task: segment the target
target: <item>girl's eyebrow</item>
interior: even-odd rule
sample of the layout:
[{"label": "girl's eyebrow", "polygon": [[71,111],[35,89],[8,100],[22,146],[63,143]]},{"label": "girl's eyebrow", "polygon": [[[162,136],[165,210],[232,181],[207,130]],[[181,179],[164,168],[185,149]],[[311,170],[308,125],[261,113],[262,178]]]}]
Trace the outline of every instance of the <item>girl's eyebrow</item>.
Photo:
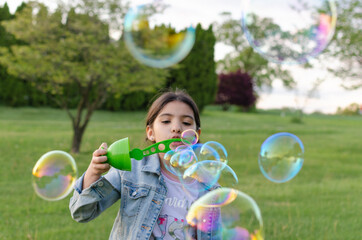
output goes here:
[{"label": "girl's eyebrow", "polygon": [[[164,113],[159,116],[161,117],[166,116],[170,116],[171,117],[175,115],[168,113]],[[190,115],[183,115],[180,117],[187,118],[185,117],[189,118],[194,119],[194,117]]]}]

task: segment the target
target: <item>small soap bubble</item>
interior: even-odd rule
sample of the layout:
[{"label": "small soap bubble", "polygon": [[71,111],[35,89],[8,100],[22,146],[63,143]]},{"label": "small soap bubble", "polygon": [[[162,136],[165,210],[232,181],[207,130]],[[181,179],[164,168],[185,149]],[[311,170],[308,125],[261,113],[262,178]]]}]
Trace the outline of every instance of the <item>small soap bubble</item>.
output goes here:
[{"label": "small soap bubble", "polygon": [[248,41],[255,51],[268,60],[280,64],[302,64],[319,55],[327,46],[334,34],[337,16],[335,2],[332,0],[314,0],[298,1],[280,0],[277,4],[273,1],[257,0],[243,0],[243,7],[242,22],[243,30]]},{"label": "small soap bubble", "polygon": [[212,236],[212,239],[233,240],[263,240],[264,238],[263,222],[260,210],[257,204],[251,197],[244,193],[230,188],[219,188],[209,192],[194,202],[191,206],[187,214],[186,218],[188,225],[185,229],[186,239],[205,239],[208,237]]},{"label": "small soap bubble", "polygon": [[278,133],[271,136],[265,140],[261,146],[258,161],[261,171],[266,178],[271,181],[278,183],[282,183],[290,180],[296,176],[301,169],[304,161],[304,147],[302,141],[298,137],[293,134],[289,133]]},{"label": "small soap bubble", "polygon": [[55,150],[46,153],[37,161],[33,169],[32,173],[33,187],[37,195],[45,200],[54,201],[62,199],[66,197],[73,189],[77,176],[77,167],[75,161],[71,155],[63,151]]},{"label": "small soap bubble", "polygon": [[190,129],[183,131],[181,135],[181,139],[184,144],[189,145],[193,145],[197,143],[199,139],[198,133],[194,130],[193,129]]}]

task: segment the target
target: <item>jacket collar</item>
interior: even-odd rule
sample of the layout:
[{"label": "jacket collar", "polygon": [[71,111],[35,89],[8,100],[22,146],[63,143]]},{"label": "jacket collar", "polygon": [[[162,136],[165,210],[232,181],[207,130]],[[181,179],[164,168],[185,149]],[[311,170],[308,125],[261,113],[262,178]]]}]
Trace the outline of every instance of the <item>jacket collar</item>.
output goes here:
[{"label": "jacket collar", "polygon": [[142,169],[142,171],[147,172],[156,173],[154,174],[160,175],[161,173],[160,164],[160,160],[158,154],[154,154],[147,157],[145,157],[145,163]]}]

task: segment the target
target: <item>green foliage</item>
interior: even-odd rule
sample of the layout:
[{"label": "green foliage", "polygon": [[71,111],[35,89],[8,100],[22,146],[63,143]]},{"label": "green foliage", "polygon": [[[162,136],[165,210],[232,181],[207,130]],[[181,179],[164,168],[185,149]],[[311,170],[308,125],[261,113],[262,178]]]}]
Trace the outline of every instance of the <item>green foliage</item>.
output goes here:
[{"label": "green foliage", "polygon": [[188,93],[192,96],[198,105],[201,112],[206,105],[214,102],[216,96],[217,86],[217,77],[215,69],[214,54],[214,47],[216,40],[213,31],[212,26],[205,30],[204,30],[199,23],[196,29],[196,37],[194,46],[189,55],[174,68],[170,70],[170,75],[167,82],[167,87],[186,89]]},{"label": "green foliage", "polygon": [[123,110],[126,111],[138,111],[146,109],[152,97],[157,93],[154,92],[137,91],[129,93],[123,95],[117,98],[114,94],[109,96],[104,104],[103,103],[102,109],[105,109],[113,111]]},{"label": "green foliage", "polygon": [[[130,91],[142,90],[151,91],[161,85],[165,76],[165,71],[148,68],[137,63],[129,54],[123,44],[113,42],[110,38],[108,25],[100,21],[97,17],[79,13],[74,8],[69,11],[65,25],[61,22],[63,8],[51,14],[44,5],[31,2],[29,7],[25,9],[12,21],[6,23],[6,28],[18,38],[27,42],[30,46],[15,46],[11,47],[13,54],[2,49],[1,62],[7,65],[10,72],[29,81],[36,82],[38,87],[43,91],[62,98],[62,104],[67,106],[69,98],[65,94],[66,85],[76,83],[79,96],[86,97],[87,104],[91,104],[96,99],[102,99],[109,91],[121,95]],[[92,88],[98,88],[94,92],[93,99],[89,94]],[[34,16],[33,9],[38,9],[38,13]]]},{"label": "green foliage", "polygon": [[338,61],[332,65],[329,65],[329,71],[333,73],[337,77],[342,80],[345,88],[350,89],[357,89],[362,88],[362,60],[361,62],[362,50],[361,46],[362,40],[362,30],[361,26],[362,22],[362,1],[358,0],[342,0],[336,1],[338,16],[336,28],[333,38],[325,54],[333,59]]},{"label": "green foliage", "polygon": [[[66,110],[72,121],[74,129],[73,150],[77,153],[85,129],[94,110],[100,106],[111,93],[116,99],[125,94],[137,91],[151,92],[163,85],[167,74],[167,70],[149,68],[137,62],[129,53],[122,42],[118,42],[110,38],[109,33],[111,27],[118,24],[110,22],[112,19],[103,20],[104,16],[111,18],[118,13],[122,14],[123,9],[116,6],[114,0],[95,1],[89,0],[84,0],[74,7],[61,5],[53,12],[49,12],[46,6],[40,3],[32,1],[16,15],[16,18],[2,22],[7,31],[26,44],[0,48],[0,63],[7,67],[10,74],[30,82],[41,91],[49,95],[58,105]],[[76,114],[68,110],[74,107],[78,108]]]},{"label": "green foliage", "polygon": [[[217,64],[218,71],[226,73],[229,72],[234,72],[240,69],[252,76],[256,86],[259,87],[265,86],[272,87],[272,82],[276,79],[280,79],[286,87],[293,88],[295,84],[294,80],[288,71],[283,69],[281,65],[269,62],[258,54],[254,50],[248,43],[243,34],[243,30],[240,19],[231,19],[231,13],[222,13],[224,20],[221,24],[216,24],[216,31],[217,41],[233,47],[234,51],[226,55],[224,59],[220,60]],[[255,15],[255,29],[258,29],[259,34],[261,34],[267,29],[272,29],[276,26],[268,19],[259,19]]]},{"label": "green foliage", "polygon": [[[39,93],[35,93],[33,87],[28,83],[9,74],[6,67],[0,64],[0,103],[3,104],[15,107],[27,105],[31,105],[36,106],[39,102],[38,98],[31,101],[30,102],[30,98],[34,95],[35,99]],[[19,43],[19,41],[15,39],[14,35],[6,31],[5,27],[3,25],[4,21],[13,19],[14,17],[10,12],[6,2],[3,7],[0,7],[0,47],[10,48],[11,46]],[[22,8],[18,8],[16,12],[18,13]]]},{"label": "green foliage", "polygon": [[9,9],[8,5],[6,2],[2,8],[0,8],[0,21],[7,20],[11,19],[13,17],[10,12]]},{"label": "green foliage", "polygon": [[338,107],[336,114],[341,115],[362,115],[362,105],[361,105],[357,103],[353,103],[344,108]]}]

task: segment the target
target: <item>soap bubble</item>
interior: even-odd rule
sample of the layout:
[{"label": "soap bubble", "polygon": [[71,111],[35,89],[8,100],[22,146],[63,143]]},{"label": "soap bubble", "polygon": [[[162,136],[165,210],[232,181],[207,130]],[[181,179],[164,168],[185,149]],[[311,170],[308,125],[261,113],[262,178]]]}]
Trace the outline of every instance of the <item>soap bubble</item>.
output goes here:
[{"label": "soap bubble", "polygon": [[183,176],[184,173],[186,169],[187,169],[191,166],[197,162],[197,158],[195,154],[192,150],[193,149],[184,149],[184,150],[174,153],[170,161],[170,166],[172,167],[174,174],[175,172],[177,176]]},{"label": "soap bubble", "polygon": [[131,54],[139,61],[142,63],[155,68],[167,68],[177,63],[187,56],[194,44],[195,40],[195,27],[191,24],[187,24],[187,19],[180,25],[176,26],[173,21],[181,14],[181,10],[172,5],[167,5],[167,6],[160,1],[149,2],[130,9],[125,16],[124,25],[124,37],[126,45]]},{"label": "soap bubble", "polygon": [[202,185],[204,190],[207,190],[217,186],[228,187],[235,187],[238,182],[238,178],[236,174],[231,167],[222,162],[218,161],[207,160],[199,162],[194,164],[184,171],[183,177],[180,179],[182,183],[184,179],[193,179],[197,181]]},{"label": "soap bubble", "polygon": [[317,56],[326,48],[333,36],[336,25],[336,7],[333,0],[315,0],[297,1],[283,0],[278,2],[261,0],[243,0],[244,4],[243,9],[242,23],[244,32],[251,46],[266,59],[276,63],[299,64],[306,63],[309,59]]},{"label": "soap bubble", "polygon": [[62,199],[66,197],[73,189],[77,176],[77,167],[75,161],[71,155],[63,151],[55,150],[46,153],[37,161],[34,167],[32,172],[33,186],[35,191],[37,195],[45,200],[54,201]]},{"label": "soap bubble", "polygon": [[175,153],[175,151],[173,150],[169,150],[171,151],[166,152],[163,158],[163,164],[167,171],[168,171],[174,175],[178,175],[177,174],[174,170],[174,169],[171,164],[170,162],[172,157]]},{"label": "soap bubble", "polygon": [[271,136],[265,140],[261,147],[258,160],[261,171],[266,178],[273,182],[282,183],[288,181],[297,175],[302,167],[304,159],[304,148],[303,144],[300,139],[296,136],[290,133],[278,133]]},{"label": "soap bubble", "polygon": [[[230,188],[219,188],[209,192],[194,202],[191,206],[186,217],[187,223],[189,224],[184,231],[188,240],[195,239],[205,239],[208,237],[212,239],[235,240],[263,240],[264,238],[263,223],[260,210],[256,203],[251,197],[244,193]],[[211,236],[206,235],[211,232]]]},{"label": "soap bubble", "polygon": [[[211,141],[204,144],[184,145],[180,145],[174,150],[168,151],[165,155],[163,161],[165,167],[169,172],[178,177],[180,182],[183,186],[185,193],[190,194],[191,197],[196,192],[201,193],[220,186],[225,187],[235,187],[238,183],[238,178],[235,172],[227,164],[227,153],[225,148],[219,143],[214,141]],[[190,184],[196,182],[198,183],[198,188],[195,190],[195,184]]]},{"label": "soap bubble", "polygon": [[190,129],[183,131],[181,135],[181,139],[184,144],[189,145],[193,145],[197,143],[199,139],[198,133],[194,130],[193,129]]},{"label": "soap bubble", "polygon": [[[202,145],[202,146],[200,150],[200,159],[211,160],[215,160],[220,161],[226,164],[227,164],[227,152],[225,148],[222,144],[219,143],[214,141],[209,141]],[[205,159],[207,155],[208,156],[209,156],[212,155],[216,158],[214,159]]]}]

